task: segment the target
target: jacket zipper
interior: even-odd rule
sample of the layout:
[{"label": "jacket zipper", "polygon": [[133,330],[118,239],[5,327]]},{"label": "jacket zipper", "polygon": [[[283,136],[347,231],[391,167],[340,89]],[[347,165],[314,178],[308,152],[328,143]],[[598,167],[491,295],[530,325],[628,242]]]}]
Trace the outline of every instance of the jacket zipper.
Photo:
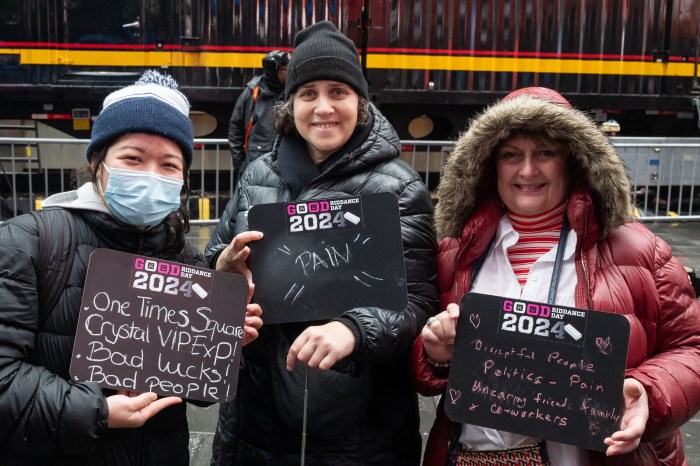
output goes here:
[{"label": "jacket zipper", "polygon": [[585,284],[585,291],[588,308],[592,310],[592,299],[590,293],[590,284],[589,282],[586,264],[586,258],[584,255],[584,251],[588,232],[587,223],[587,216],[588,204],[584,208],[584,228],[582,237],[581,258],[581,263],[583,279]]}]

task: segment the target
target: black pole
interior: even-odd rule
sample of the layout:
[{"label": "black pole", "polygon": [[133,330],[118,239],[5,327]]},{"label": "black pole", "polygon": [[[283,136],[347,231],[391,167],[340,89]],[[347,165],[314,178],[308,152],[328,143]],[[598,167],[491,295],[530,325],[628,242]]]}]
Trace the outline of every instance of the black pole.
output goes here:
[{"label": "black pole", "polygon": [[361,51],[360,53],[361,65],[363,74],[367,80],[367,54],[369,31],[370,25],[369,10],[370,0],[363,0],[361,4],[361,8],[360,27],[361,31],[360,46]]}]

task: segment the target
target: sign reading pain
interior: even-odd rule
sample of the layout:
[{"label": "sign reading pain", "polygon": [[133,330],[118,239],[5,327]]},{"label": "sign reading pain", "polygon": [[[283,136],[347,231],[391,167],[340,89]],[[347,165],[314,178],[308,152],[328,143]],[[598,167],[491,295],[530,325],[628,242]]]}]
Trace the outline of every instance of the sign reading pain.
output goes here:
[{"label": "sign reading pain", "polygon": [[401,312],[408,303],[398,201],[392,193],[380,193],[348,198],[258,205],[252,207],[248,214],[249,229],[264,232],[264,239],[252,243],[250,260],[255,286],[255,300],[263,308],[265,324],[328,319],[333,318],[354,307],[373,306]]}]

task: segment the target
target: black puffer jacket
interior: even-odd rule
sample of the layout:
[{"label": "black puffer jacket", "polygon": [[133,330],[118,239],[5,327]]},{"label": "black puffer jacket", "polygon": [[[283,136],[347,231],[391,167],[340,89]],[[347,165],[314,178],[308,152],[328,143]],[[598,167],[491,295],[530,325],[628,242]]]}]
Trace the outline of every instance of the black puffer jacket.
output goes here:
[{"label": "black puffer jacket", "polygon": [[188,258],[165,255],[166,225],[161,223],[144,233],[118,223],[108,214],[86,210],[72,210],[77,226],[77,250],[67,284],[57,304],[44,323],[40,327],[36,269],[39,242],[36,222],[31,215],[23,215],[0,225],[0,373],[0,465],[185,465],[189,463],[188,445],[189,437],[184,403],[166,409],[147,422],[143,427],[134,429],[107,429],[108,408],[105,396],[96,384],[72,382],[69,376],[69,366],[89,257],[96,248],[105,248],[202,265],[190,252]]},{"label": "black puffer jacket", "polygon": [[[417,397],[408,380],[405,367],[409,346],[436,307],[435,259],[436,241],[432,226],[432,203],[429,193],[415,171],[397,159],[400,145],[397,135],[387,121],[373,107],[374,119],[367,137],[348,153],[342,154],[316,178],[301,190],[298,200],[339,198],[388,191],[398,196],[410,303],[402,313],[376,308],[354,308],[347,311],[338,319],[352,328],[359,341],[350,359],[360,368],[358,374],[349,375],[334,371],[310,371],[306,456],[306,465],[353,465],[412,466],[420,463],[421,439],[419,435]],[[221,407],[212,464],[229,465],[299,465],[303,406],[305,364],[298,364],[291,374],[285,369],[285,359],[290,345],[307,324],[263,325],[258,339],[243,349],[244,365],[240,373],[236,401]],[[209,260],[215,260],[219,252],[238,233],[246,230],[246,214],[251,205],[291,201],[290,187],[285,181],[291,174],[279,164],[285,147],[291,147],[283,139],[280,146],[252,163],[242,176],[237,193],[228,205],[205,253]],[[309,157],[303,149],[298,157]]]}]

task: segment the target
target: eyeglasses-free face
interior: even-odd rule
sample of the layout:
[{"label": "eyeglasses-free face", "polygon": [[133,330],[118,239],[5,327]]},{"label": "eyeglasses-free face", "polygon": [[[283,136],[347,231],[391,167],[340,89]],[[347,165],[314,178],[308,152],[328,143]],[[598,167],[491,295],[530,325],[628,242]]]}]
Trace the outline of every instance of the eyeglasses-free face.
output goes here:
[{"label": "eyeglasses-free face", "polygon": [[497,187],[501,200],[510,211],[519,215],[532,216],[540,214],[552,209],[561,203],[568,196],[569,188],[569,178],[567,173],[568,153],[564,148],[545,139],[536,140],[526,135],[520,134],[507,139],[496,151]]},{"label": "eyeglasses-free face", "polygon": [[319,80],[307,83],[299,87],[295,93],[293,105],[295,126],[300,135],[306,142],[312,160],[317,164],[322,163],[332,154],[338,151],[349,139],[355,130],[357,124],[359,96],[351,87],[343,83],[332,81]]}]

